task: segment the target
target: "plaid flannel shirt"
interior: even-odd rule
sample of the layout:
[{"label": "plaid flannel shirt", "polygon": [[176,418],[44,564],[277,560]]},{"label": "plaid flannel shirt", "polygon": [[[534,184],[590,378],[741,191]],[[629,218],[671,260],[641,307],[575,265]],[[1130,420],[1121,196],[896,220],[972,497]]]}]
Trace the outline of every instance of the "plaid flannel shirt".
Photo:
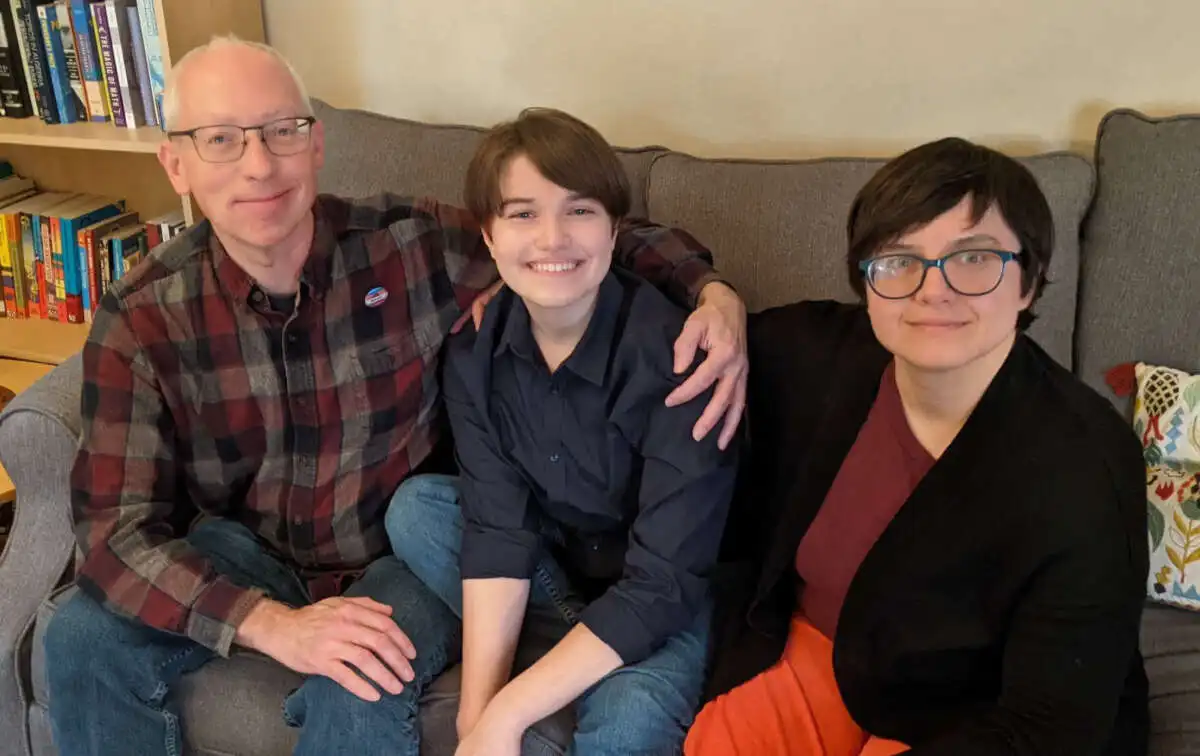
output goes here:
[{"label": "plaid flannel shirt", "polygon": [[[475,221],[464,211],[425,199],[413,200],[386,195],[354,202],[323,195],[315,202],[315,237],[292,315],[272,312],[265,292],[226,254],[206,221],[166,244],[114,285],[103,299],[83,353],[82,440],[72,474],[73,512],[84,558],[78,577],[79,586],[111,609],[153,627],[182,634],[226,656],[240,623],[264,594],[225,578],[181,536],[194,513],[223,517],[245,524],[274,555],[308,581],[313,601],[338,592],[337,582],[320,578],[360,569],[389,551],[382,517],[394,489],[437,443],[442,410],[436,373],[440,347],[454,321],[498,275]],[[676,301],[693,303],[703,286],[717,279],[707,252],[685,233],[643,223],[629,224],[619,233],[615,260],[666,289]]]}]

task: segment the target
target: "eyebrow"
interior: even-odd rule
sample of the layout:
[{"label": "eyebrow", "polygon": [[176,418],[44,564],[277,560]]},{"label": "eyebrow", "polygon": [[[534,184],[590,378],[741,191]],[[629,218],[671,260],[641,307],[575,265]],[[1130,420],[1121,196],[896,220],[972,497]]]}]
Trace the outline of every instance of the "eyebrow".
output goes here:
[{"label": "eyebrow", "polygon": [[[535,200],[531,198],[517,197],[501,200],[499,208],[499,212],[504,212],[510,205],[536,204]],[[575,192],[571,192],[567,197],[567,201],[571,202],[583,200],[592,201],[599,201]]]}]

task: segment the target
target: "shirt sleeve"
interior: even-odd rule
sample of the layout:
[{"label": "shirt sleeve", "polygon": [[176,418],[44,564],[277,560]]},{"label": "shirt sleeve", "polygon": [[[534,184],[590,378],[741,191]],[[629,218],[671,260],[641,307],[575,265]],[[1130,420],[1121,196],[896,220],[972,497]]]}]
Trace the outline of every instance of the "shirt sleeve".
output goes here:
[{"label": "shirt sleeve", "polygon": [[718,434],[714,432],[697,442],[692,437],[692,429],[711,397],[711,390],[683,405],[668,409],[663,403],[667,391],[647,401],[648,421],[637,449],[644,461],[638,500],[639,509],[630,532],[622,578],[583,611],[581,621],[620,656],[625,665],[643,660],[673,635],[691,626],[706,605],[710,572],[715,564],[734,487],[737,453],[734,445],[722,452],[717,445]]},{"label": "shirt sleeve", "polygon": [[135,618],[149,626],[185,635],[223,656],[228,655],[239,624],[264,594],[261,590],[240,587],[215,572],[208,560],[175,535],[168,520],[179,492],[172,420],[153,371],[130,326],[128,315],[111,295],[104,299],[83,351],[82,436],[71,476],[72,502],[77,538],[84,557],[77,580],[81,589],[116,613]]},{"label": "shirt sleeve", "polygon": [[477,296],[499,280],[498,272],[484,239],[479,225],[467,210],[426,198],[415,200],[416,210],[434,219],[438,231],[432,238],[438,247],[435,257],[441,260],[459,310],[466,311]]},{"label": "shirt sleeve", "polygon": [[481,410],[474,405],[459,374],[460,369],[471,369],[466,354],[452,352],[447,358],[443,390],[454,441],[456,457],[460,471],[460,497],[464,520],[460,562],[463,579],[511,578],[527,579],[531,576],[537,560],[540,542],[531,501],[531,493],[521,474],[500,453],[481,416]]},{"label": "shirt sleeve", "polygon": [[695,308],[701,292],[706,285],[715,282],[726,283],[714,269],[712,253],[684,230],[658,225],[645,220],[625,221],[618,233],[613,258],[615,263],[647,280],[678,305],[690,309]]},{"label": "shirt sleeve", "polygon": [[[1144,464],[1136,447],[1126,454],[1123,493],[1116,494],[1096,465],[1086,468],[1086,482],[1074,475],[1048,487],[1043,505],[1048,511],[1072,495],[1088,502],[1089,520],[1055,525],[1051,532],[1059,547],[1031,582],[1015,610],[1003,651],[1001,684],[998,701],[952,731],[911,748],[912,756],[1045,756],[1064,753],[1101,754],[1111,736],[1123,690],[1137,652],[1148,562],[1145,515]],[[1138,522],[1127,513],[1142,513]]]}]

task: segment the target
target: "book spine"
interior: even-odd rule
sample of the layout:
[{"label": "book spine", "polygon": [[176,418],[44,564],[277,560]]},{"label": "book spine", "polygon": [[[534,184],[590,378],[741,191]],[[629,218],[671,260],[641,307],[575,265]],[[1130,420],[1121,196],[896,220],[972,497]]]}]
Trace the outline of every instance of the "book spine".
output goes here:
[{"label": "book spine", "polygon": [[47,225],[49,232],[49,241],[54,280],[54,301],[56,308],[55,319],[61,322],[69,322],[68,317],[66,271],[60,224],[60,218],[56,216],[51,216]]},{"label": "book spine", "polygon": [[29,82],[39,116],[46,123],[54,124],[59,122],[57,105],[49,78],[48,61],[40,25],[40,20],[31,0],[12,0],[16,20],[20,28],[20,33],[28,50]]},{"label": "book spine", "polygon": [[149,75],[152,99],[157,121],[165,131],[166,127],[162,106],[165,83],[165,73],[159,29],[154,0],[137,0],[138,13]]},{"label": "book spine", "polygon": [[38,273],[42,296],[42,311],[44,319],[57,320],[57,312],[51,237],[48,216],[34,216],[35,222],[34,229],[38,247]]},{"label": "book spine", "polygon": [[41,117],[39,99],[36,94],[31,65],[31,57],[32,52],[29,47],[27,38],[21,19],[20,4],[19,0],[8,0],[6,7],[13,24],[15,41],[19,51],[21,60],[21,70],[27,90],[28,102],[31,114],[35,117]]},{"label": "book spine", "polygon": [[4,315],[9,318],[17,318],[17,308],[13,260],[8,243],[6,218],[0,217],[0,283],[2,287]]},{"label": "book spine", "polygon": [[72,123],[67,110],[68,99],[63,90],[70,87],[65,80],[63,69],[65,62],[61,47],[61,36],[58,32],[54,6],[45,5],[36,7],[48,65],[50,83],[53,89],[60,123]]},{"label": "book spine", "polygon": [[109,24],[109,17],[107,12],[106,3],[98,2],[90,6],[97,34],[100,53],[110,105],[114,123],[122,127],[126,126],[125,110],[121,97],[114,51],[114,41]]},{"label": "book spine", "polygon": [[162,241],[161,225],[157,223],[147,223],[145,226],[149,247],[152,249],[158,246]]},{"label": "book spine", "polygon": [[19,218],[21,242],[25,272],[25,280],[27,288],[28,305],[27,310],[30,318],[39,318],[43,317],[41,310],[41,289],[39,285],[37,270],[37,262],[32,230],[32,221],[29,214],[22,213]]},{"label": "book spine", "polygon": [[28,283],[25,274],[26,267],[22,245],[19,213],[11,213],[4,216],[5,231],[12,260],[13,273],[15,284],[15,295],[17,307],[17,317],[24,318],[29,317],[29,302]]},{"label": "book spine", "polygon": [[105,88],[89,11],[87,5],[87,0],[72,0],[71,10],[77,51],[86,97],[87,108],[92,121],[103,122],[109,119],[108,107],[104,93]]},{"label": "book spine", "polygon": [[108,243],[107,245],[102,238],[95,241],[96,253],[100,266],[100,298],[102,299],[108,292],[112,284],[113,278],[113,274],[110,249]]},{"label": "book spine", "polygon": [[6,116],[16,118],[26,118],[32,114],[26,82],[24,78],[19,45],[19,38],[10,6],[0,3],[0,70],[0,103]]},{"label": "book spine", "polygon": [[91,323],[91,313],[96,303],[92,292],[96,291],[96,266],[91,257],[91,251],[88,245],[88,238],[91,234],[88,230],[80,228],[76,236],[76,247],[79,252],[79,271],[83,276],[83,323]]},{"label": "book spine", "polygon": [[86,105],[87,101],[81,72],[75,47],[75,40],[69,0],[60,0],[56,5],[56,16],[61,46],[63,51],[63,70],[66,76],[69,111],[76,121],[88,121],[90,116]]},{"label": "book spine", "polygon": [[113,55],[125,117],[126,126],[132,130],[144,124],[144,118],[137,107],[133,89],[136,85],[136,78],[133,71],[129,44],[128,21],[123,12],[124,5],[122,0],[106,0],[105,4],[109,22],[110,35],[112,43]]},{"label": "book spine", "polygon": [[154,104],[150,81],[150,76],[137,8],[131,5],[126,8],[128,20],[129,34],[137,85],[135,94],[140,100],[146,125],[151,126],[157,126],[159,122]]}]

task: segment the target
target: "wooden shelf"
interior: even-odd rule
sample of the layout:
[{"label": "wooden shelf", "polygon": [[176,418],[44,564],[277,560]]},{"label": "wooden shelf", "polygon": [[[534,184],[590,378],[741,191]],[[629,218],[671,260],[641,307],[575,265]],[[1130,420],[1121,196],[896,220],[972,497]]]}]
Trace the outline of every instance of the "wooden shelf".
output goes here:
[{"label": "wooden shelf", "polygon": [[12,144],[77,149],[156,154],[164,133],[157,127],[142,127],[135,130],[120,128],[110,123],[78,123],[51,125],[43,122],[38,118],[33,117],[22,119],[0,119],[0,144]]},{"label": "wooden shelf", "polygon": [[73,324],[37,319],[14,319],[0,318],[0,358],[14,359],[51,365],[57,365],[81,350],[90,329],[90,324]]}]

